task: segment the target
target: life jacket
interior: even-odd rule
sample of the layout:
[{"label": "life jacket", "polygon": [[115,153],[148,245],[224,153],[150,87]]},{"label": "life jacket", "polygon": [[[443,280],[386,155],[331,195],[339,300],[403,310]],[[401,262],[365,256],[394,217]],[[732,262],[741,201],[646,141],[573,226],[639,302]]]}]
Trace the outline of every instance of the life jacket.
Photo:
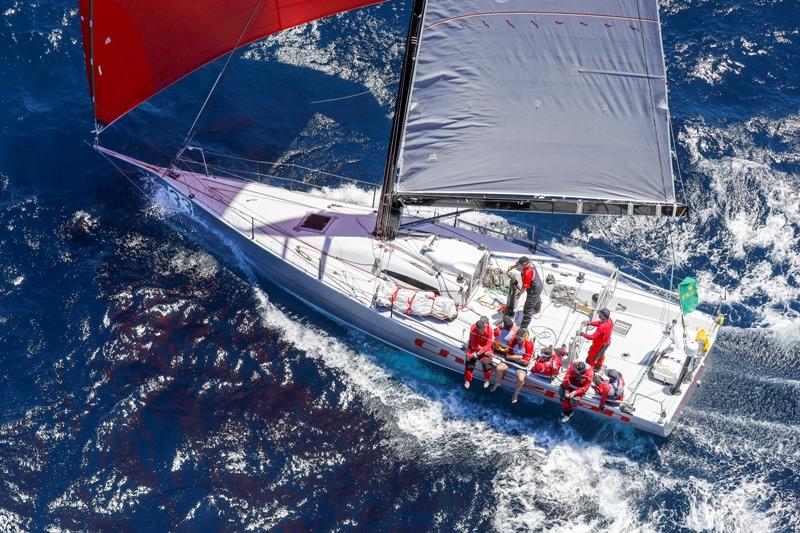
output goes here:
[{"label": "life jacket", "polygon": [[562,384],[563,387],[569,390],[577,390],[580,396],[587,391],[593,382],[594,374],[593,370],[591,366],[587,366],[586,370],[583,375],[578,375],[572,366],[570,366]]},{"label": "life jacket", "polygon": [[497,327],[494,331],[493,349],[497,352],[503,353],[507,353],[516,335],[516,326],[509,329],[501,328]]},{"label": "life jacket", "polygon": [[621,374],[616,380],[607,382],[610,387],[610,389],[608,396],[608,400],[616,401],[620,401],[624,398],[625,383]]},{"label": "life jacket", "polygon": [[561,355],[556,351],[551,352],[543,352],[538,358],[534,370],[536,373],[548,376],[553,376],[558,374],[562,366],[562,362]]},{"label": "life jacket", "polygon": [[515,338],[510,350],[511,355],[519,356],[523,357],[522,363],[526,365],[530,362],[533,352],[533,342],[529,339],[524,340],[522,344],[518,343],[516,338]]},{"label": "life jacket", "polygon": [[522,290],[527,291],[532,291],[534,295],[540,295],[543,290],[543,285],[541,277],[535,269],[531,266],[522,269],[521,275],[522,285]]},{"label": "life jacket", "polygon": [[591,367],[588,367],[587,371],[584,372],[581,376],[574,372],[572,372],[567,381],[570,387],[581,388],[591,383],[592,376],[590,376],[591,372]]},{"label": "life jacket", "polygon": [[557,359],[561,360],[561,358],[567,354],[567,351],[560,348],[556,349],[554,348],[550,349],[549,347],[545,349],[549,351],[542,351],[538,359],[540,361],[549,361],[553,356],[557,356]]}]

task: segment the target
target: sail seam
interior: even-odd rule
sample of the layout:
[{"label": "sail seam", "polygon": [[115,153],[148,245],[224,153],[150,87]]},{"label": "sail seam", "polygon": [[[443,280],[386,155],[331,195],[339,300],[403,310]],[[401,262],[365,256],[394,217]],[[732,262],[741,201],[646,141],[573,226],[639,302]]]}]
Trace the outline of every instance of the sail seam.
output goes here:
[{"label": "sail seam", "polygon": [[424,28],[427,29],[450,22],[470,18],[488,16],[506,16],[521,15],[528,16],[532,15],[549,16],[565,16],[576,17],[599,18],[634,21],[653,23],[658,23],[657,19],[644,19],[640,17],[635,17],[620,15],[616,15],[593,13],[565,12],[539,11],[511,11],[507,12],[478,12],[465,14],[447,18],[432,23]]},{"label": "sail seam", "polygon": [[586,74],[592,74],[638,78],[665,79],[665,76],[660,76],[653,74],[646,73],[626,72],[617,71],[599,70],[587,69],[579,68],[577,73]]}]

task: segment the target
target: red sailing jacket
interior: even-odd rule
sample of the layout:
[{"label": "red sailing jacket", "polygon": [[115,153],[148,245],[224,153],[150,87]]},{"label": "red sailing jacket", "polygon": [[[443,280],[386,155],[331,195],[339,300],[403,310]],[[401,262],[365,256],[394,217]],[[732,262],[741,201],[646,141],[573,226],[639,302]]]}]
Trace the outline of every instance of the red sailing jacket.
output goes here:
[{"label": "red sailing jacket", "polygon": [[583,333],[584,338],[593,341],[593,345],[603,346],[610,343],[612,330],[613,330],[613,320],[609,319],[605,321],[592,321],[588,323],[589,326],[593,326],[597,329],[592,333]]},{"label": "red sailing jacket", "polygon": [[567,389],[576,391],[575,396],[581,396],[588,390],[592,383],[594,375],[592,367],[587,365],[587,369],[581,377],[577,375],[574,369],[574,365],[571,365],[568,369],[561,386]]},{"label": "red sailing jacket", "polygon": [[599,406],[601,410],[605,407],[607,399],[615,402],[619,402],[623,401],[624,397],[625,382],[621,375],[615,382],[603,382],[596,386],[595,389],[600,398],[600,402]]},{"label": "red sailing jacket", "polygon": [[491,325],[487,324],[483,332],[479,332],[476,324],[472,324],[470,331],[470,334],[468,346],[466,352],[467,356],[471,356],[476,353],[482,353],[486,352],[491,353],[493,337]]},{"label": "red sailing jacket", "polygon": [[530,267],[526,267],[522,269],[521,275],[522,285],[522,290],[526,290],[530,287],[532,282],[535,275],[534,269]]},{"label": "red sailing jacket", "polygon": [[548,376],[552,376],[557,375],[562,367],[562,360],[560,355],[554,353],[548,358],[544,355],[539,356],[533,370],[536,373]]}]

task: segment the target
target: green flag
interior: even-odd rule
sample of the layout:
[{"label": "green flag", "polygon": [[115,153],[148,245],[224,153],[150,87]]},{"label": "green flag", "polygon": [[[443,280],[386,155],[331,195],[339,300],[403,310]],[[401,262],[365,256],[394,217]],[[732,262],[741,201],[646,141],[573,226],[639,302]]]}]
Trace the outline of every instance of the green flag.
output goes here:
[{"label": "green flag", "polygon": [[697,284],[695,278],[687,277],[679,284],[679,295],[682,312],[684,315],[692,312],[697,307],[699,299],[698,300]]}]

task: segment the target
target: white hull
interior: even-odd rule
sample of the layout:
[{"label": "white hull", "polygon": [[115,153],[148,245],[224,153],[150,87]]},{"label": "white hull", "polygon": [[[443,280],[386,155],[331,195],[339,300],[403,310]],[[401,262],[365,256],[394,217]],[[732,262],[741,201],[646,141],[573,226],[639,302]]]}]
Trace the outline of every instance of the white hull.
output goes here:
[{"label": "white hull", "polygon": [[[553,274],[558,282],[571,283],[579,288],[575,300],[587,300],[609,284],[609,273],[598,267],[553,253],[532,252],[524,246],[452,226],[431,224],[419,229],[421,233],[400,238],[390,245],[374,239],[371,234],[376,214],[371,208],[335,202],[319,196],[231,179],[216,178],[189,172],[176,172],[167,177],[164,169],[100,148],[104,152],[159,176],[198,219],[219,230],[239,247],[252,265],[284,290],[334,319],[358,329],[394,347],[463,374],[463,351],[469,327],[481,314],[499,320],[499,297],[478,287],[456,319],[450,322],[410,316],[373,305],[377,270],[388,264],[411,264],[424,269],[424,257],[414,255],[419,243],[431,235],[485,245],[497,265],[507,265],[521,255],[529,255],[542,275]],[[671,395],[668,387],[649,378],[651,356],[672,343],[682,353],[682,328],[679,320],[671,337],[664,334],[665,327],[681,314],[676,304],[635,283],[620,279],[607,305],[616,321],[631,324],[623,335],[615,330],[605,364],[621,371],[627,380],[626,402],[635,407],[631,413],[609,405],[601,415],[597,398],[590,392],[581,400],[578,409],[665,437],[672,431],[688,398],[698,385],[710,355],[700,354],[680,393]],[[569,343],[585,314],[550,300],[549,286],[543,295],[542,316],[535,316],[530,328],[537,333],[539,345]],[[522,394],[558,402],[559,376],[554,379],[528,374]],[[686,317],[686,329],[692,339],[697,328],[704,328],[713,344],[720,326],[708,315],[695,311]],[[309,213],[324,213],[334,219],[323,234],[298,228],[300,221]],[[507,372],[503,387],[513,388],[514,372]],[[588,343],[583,344],[576,357],[585,358]],[[584,273],[584,281],[576,283],[579,272]],[[469,390],[464,394],[481,394],[482,390]]]}]

